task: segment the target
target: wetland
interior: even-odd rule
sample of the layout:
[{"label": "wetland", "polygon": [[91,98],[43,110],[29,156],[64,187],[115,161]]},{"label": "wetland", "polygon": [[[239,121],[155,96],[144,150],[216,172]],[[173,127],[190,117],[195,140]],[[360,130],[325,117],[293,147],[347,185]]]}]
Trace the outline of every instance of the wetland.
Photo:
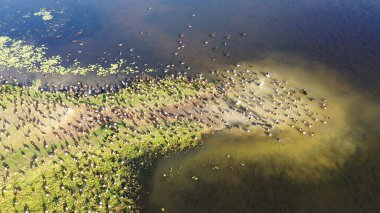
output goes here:
[{"label": "wetland", "polygon": [[304,1],[292,0],[248,1],[244,0],[232,1],[119,0],[111,1],[87,0],[48,1],[0,0],[0,189],[0,212],[296,212],[379,212],[379,135],[380,103],[377,95],[380,90],[380,4],[376,1]]}]

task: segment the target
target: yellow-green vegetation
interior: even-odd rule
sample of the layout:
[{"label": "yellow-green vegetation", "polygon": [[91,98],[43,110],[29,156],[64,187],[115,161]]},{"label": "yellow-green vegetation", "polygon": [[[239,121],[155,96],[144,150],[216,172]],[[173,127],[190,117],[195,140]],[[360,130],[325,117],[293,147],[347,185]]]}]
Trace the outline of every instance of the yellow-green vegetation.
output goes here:
[{"label": "yellow-green vegetation", "polygon": [[[9,171],[13,172],[23,169],[20,165],[27,165],[32,156],[40,157],[50,155],[50,151],[45,148],[57,143],[67,143],[71,141],[79,142],[78,136],[92,131],[101,123],[103,118],[109,117],[115,121],[146,125],[159,120],[152,117],[152,111],[171,105],[180,103],[187,98],[197,95],[206,95],[211,91],[209,83],[196,81],[192,83],[187,82],[185,78],[168,78],[157,80],[148,77],[136,79],[132,85],[116,93],[104,94],[93,96],[80,96],[72,95],[68,92],[42,92],[37,89],[38,81],[31,87],[24,88],[7,85],[0,87],[0,93],[3,94],[0,99],[0,121],[4,123],[0,131],[0,144],[4,147],[0,151],[4,164],[0,166],[1,170],[8,167]],[[29,149],[33,147],[39,150]],[[0,175],[5,173],[0,171]]]},{"label": "yellow-green vegetation", "polygon": [[28,170],[25,174],[13,177],[11,182],[2,188],[2,199],[0,199],[0,209],[6,212],[13,211],[21,211],[38,212],[47,211],[52,212],[75,211],[79,212],[96,211],[100,212],[136,210],[135,201],[141,188],[140,184],[142,173],[158,155],[166,154],[168,150],[178,150],[178,147],[186,148],[196,145],[200,136],[201,125],[192,124],[187,122],[179,122],[171,123],[167,122],[161,124],[159,129],[153,126],[141,128],[114,123],[95,132],[88,139],[84,139],[81,143],[90,145],[75,153],[68,152],[54,156],[43,165],[35,169]]},{"label": "yellow-green vegetation", "polygon": [[39,16],[43,19],[41,20],[48,21],[49,21],[53,19],[53,17],[50,11],[49,11],[45,8],[41,8],[39,11],[39,12],[34,13],[35,16]]},{"label": "yellow-green vegetation", "polygon": [[79,104],[88,104],[92,106],[105,106],[111,107],[111,104],[115,108],[120,107],[124,108],[135,107],[143,105],[155,108],[160,105],[165,104],[174,104],[188,97],[194,96],[195,92],[199,95],[208,94],[214,91],[214,87],[210,83],[197,81],[191,82],[186,79],[186,77],[176,77],[178,78],[169,77],[161,79],[146,76],[144,77],[140,77],[134,81],[127,87],[116,93],[105,93],[94,96],[86,95],[78,97],[68,95],[68,93],[58,93],[44,92],[50,99],[59,100],[68,100],[70,104],[78,105]]},{"label": "yellow-green vegetation", "polygon": [[[38,80],[30,87],[22,87],[7,85],[0,86],[0,167],[2,195],[0,205],[1,211],[26,211],[39,212],[44,210],[59,212],[63,211],[78,212],[94,211],[103,212],[139,211],[139,198],[141,191],[141,181],[145,173],[155,159],[170,152],[183,150],[196,145],[199,141],[201,134],[231,126],[239,126],[249,131],[253,128],[259,128],[269,137],[280,142],[282,139],[273,129],[278,126],[304,138],[314,137],[314,130],[331,118],[325,115],[327,107],[327,99],[314,100],[306,91],[293,88],[287,82],[255,73],[251,74],[246,70],[228,70],[224,72],[215,72],[217,84],[210,84],[201,76],[190,78],[186,76],[168,76],[164,78],[156,78],[142,75],[128,80],[118,87],[100,86],[96,89],[84,84],[67,86],[59,91],[56,87],[42,89]],[[264,80],[266,86],[260,85]]]},{"label": "yellow-green vegetation", "polygon": [[138,201],[143,175],[156,158],[173,151],[179,151],[197,145],[202,133],[209,131],[205,123],[191,119],[170,117],[166,111],[172,105],[185,104],[186,100],[197,97],[206,97],[213,91],[211,85],[202,79],[189,80],[185,77],[168,77],[161,79],[146,77],[140,77],[130,81],[128,86],[115,93],[106,93],[91,96],[74,94],[70,92],[51,92],[41,91],[39,81],[35,81],[32,87],[21,87],[3,84],[0,88],[0,120],[2,124],[0,131],[0,167],[3,178],[1,183],[0,212],[20,211],[39,212],[47,211],[52,212],[75,211],[79,212],[94,211],[102,212],[117,211],[133,211],[139,208]]},{"label": "yellow-green vegetation", "polygon": [[[92,72],[96,72],[98,76],[103,76],[121,73],[119,74],[139,73],[139,71],[131,67],[127,66],[127,61],[123,59],[104,67],[99,64],[82,65],[79,61],[75,60],[73,65],[69,67],[64,67],[62,64],[62,60],[60,56],[54,56],[48,57],[45,52],[47,47],[43,45],[39,46],[35,46],[24,41],[20,40],[15,40],[5,36],[0,36],[0,71],[14,68],[21,72],[46,73],[58,75],[64,75],[68,74],[79,75],[85,75]],[[147,73],[156,71],[153,69],[146,69],[143,71]]]}]

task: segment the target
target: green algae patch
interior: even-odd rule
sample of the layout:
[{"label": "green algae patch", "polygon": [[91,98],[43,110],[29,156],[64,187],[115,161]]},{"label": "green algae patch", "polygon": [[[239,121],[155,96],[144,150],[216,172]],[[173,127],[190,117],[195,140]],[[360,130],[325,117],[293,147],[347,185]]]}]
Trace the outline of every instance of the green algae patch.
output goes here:
[{"label": "green algae patch", "polygon": [[53,19],[53,14],[52,16],[51,11],[49,11],[45,8],[41,8],[38,12],[34,13],[35,16],[37,16],[41,17],[43,21],[49,21]]},{"label": "green algae patch", "polygon": [[[128,66],[126,59],[121,59],[107,66],[103,66],[97,63],[96,64],[82,65],[79,61],[75,60],[71,67],[66,67],[62,65],[62,58],[59,56],[47,56],[46,52],[47,48],[45,45],[37,46],[33,45],[21,40],[15,40],[9,37],[4,36],[0,36],[0,71],[4,71],[12,68],[21,72],[40,73],[58,75],[64,75],[68,74],[77,75],[85,75],[89,73],[97,73],[98,76],[104,76],[116,74],[128,74],[139,73],[140,71]],[[156,70],[149,68],[142,71],[146,73],[154,72]]]}]

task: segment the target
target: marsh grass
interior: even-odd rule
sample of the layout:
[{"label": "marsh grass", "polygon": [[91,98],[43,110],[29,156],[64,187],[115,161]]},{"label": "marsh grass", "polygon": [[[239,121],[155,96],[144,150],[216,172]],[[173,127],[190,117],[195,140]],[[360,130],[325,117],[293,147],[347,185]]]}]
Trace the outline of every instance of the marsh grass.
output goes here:
[{"label": "marsh grass", "polygon": [[[36,82],[32,86],[23,88],[11,85],[1,85],[0,90],[1,95],[0,102],[0,117],[2,121],[9,120],[9,124],[3,126],[3,132],[9,136],[1,135],[1,148],[3,181],[0,185],[1,190],[0,210],[5,212],[14,211],[26,211],[33,212],[54,211],[58,212],[75,210],[80,212],[89,211],[107,212],[112,211],[131,211],[139,209],[137,203],[141,186],[142,172],[151,166],[153,160],[170,152],[183,150],[197,145],[202,133],[207,131],[207,127],[199,122],[184,120],[159,119],[156,123],[149,123],[142,121],[135,123],[118,119],[91,127],[87,133],[75,133],[74,137],[62,136],[56,137],[48,130],[46,135],[41,134],[39,127],[34,127],[36,119],[44,125],[61,131],[76,132],[66,124],[74,121],[82,114],[97,114],[93,111],[104,107],[103,115],[112,114],[109,110],[113,106],[138,111],[142,114],[147,110],[159,109],[165,106],[179,103],[187,97],[206,94],[212,90],[207,83],[189,82],[184,78],[168,78],[153,82],[147,78],[134,83],[130,86],[122,89],[118,92],[93,96],[76,96],[66,92],[52,92],[42,91],[40,83]],[[54,117],[54,120],[48,120],[49,115]],[[19,122],[23,124],[17,129]],[[7,151],[4,147],[11,147]],[[14,113],[15,108],[19,109]]]}]

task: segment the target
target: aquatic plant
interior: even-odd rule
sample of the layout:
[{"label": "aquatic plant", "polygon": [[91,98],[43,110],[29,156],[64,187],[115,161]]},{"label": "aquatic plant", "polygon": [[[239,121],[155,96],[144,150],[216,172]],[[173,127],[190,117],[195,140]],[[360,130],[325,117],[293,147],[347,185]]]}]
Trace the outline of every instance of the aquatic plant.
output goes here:
[{"label": "aquatic plant", "polygon": [[[96,72],[98,76],[104,76],[116,74],[128,74],[137,73],[141,72],[132,67],[127,66],[127,62],[125,59],[121,59],[116,62],[109,65],[110,66],[105,67],[97,63],[97,64],[82,65],[78,60],[75,60],[72,66],[68,67],[64,67],[62,64],[62,60],[60,56],[52,56],[48,57],[46,54],[47,47],[43,45],[39,46],[35,46],[24,41],[20,40],[15,40],[5,36],[0,36],[0,71],[2,71],[13,68],[18,70],[20,72],[27,71],[25,72],[42,73],[60,75],[72,74],[75,75],[85,75],[89,73]],[[154,72],[156,70],[148,68],[141,71],[146,73]]]},{"label": "aquatic plant", "polygon": [[[141,116],[145,117],[156,110],[164,109],[166,104],[181,103],[186,96],[201,95],[206,92],[209,85],[205,82],[190,83],[186,78],[166,78],[159,80],[149,77],[140,77],[132,84],[116,93],[104,94],[93,96],[76,96],[66,92],[43,91],[40,81],[35,81],[31,87],[21,87],[7,84],[0,86],[0,106],[0,118],[4,124],[0,136],[1,145],[0,152],[2,162],[0,174],[4,177],[0,186],[2,193],[0,200],[0,211],[28,211],[32,212],[53,211],[98,211],[102,212],[113,211],[132,211],[138,208],[136,203],[141,189],[141,180],[144,170],[148,169],[154,159],[173,150],[181,150],[197,144],[203,131],[207,130],[203,123],[187,120],[157,118],[156,122],[149,122],[149,118],[137,119]],[[131,118],[115,117],[120,109],[130,109]],[[155,92],[149,91],[149,87],[155,87]],[[101,110],[107,108],[113,111]]]},{"label": "aquatic plant", "polygon": [[39,16],[42,17],[42,20],[47,21],[49,21],[53,19],[53,17],[51,13],[51,11],[49,11],[45,8],[40,8],[39,12],[34,13],[35,16]]},{"label": "aquatic plant", "polygon": [[[22,211],[26,209],[30,211],[98,211],[102,212],[115,211],[134,211],[138,209],[138,198],[141,192],[141,180],[155,159],[168,153],[182,151],[198,144],[202,134],[234,125],[249,130],[253,127],[262,129],[263,133],[274,140],[281,141],[278,136],[272,137],[272,128],[279,126],[303,137],[313,137],[313,125],[317,126],[323,119],[324,123],[329,117],[325,116],[327,103],[326,99],[311,100],[310,94],[294,88],[286,81],[277,80],[275,75],[268,77],[242,69],[215,72],[215,83],[211,84],[200,75],[192,78],[182,75],[159,78],[142,75],[128,80],[118,87],[106,86],[99,86],[98,90],[83,84],[62,87],[41,85],[36,81],[32,87],[2,84],[0,88],[0,120],[3,124],[0,130],[0,160],[0,174],[4,178],[1,184],[0,211]],[[264,78],[266,82],[265,87],[256,85]],[[123,60],[120,65],[115,65],[111,70],[116,70],[123,66]],[[295,105],[297,101],[304,104]],[[194,176],[194,182],[199,177]]]},{"label": "aquatic plant", "polygon": [[[141,186],[140,178],[144,169],[150,166],[157,153],[164,153],[176,147],[181,137],[185,144],[181,145],[187,147],[195,145],[194,134],[199,136],[199,132],[190,133],[189,129],[197,127],[190,124],[178,122],[164,125],[162,129],[157,129],[153,127],[135,128],[117,124],[102,128],[92,134],[88,139],[84,138],[82,142],[95,145],[75,152],[69,151],[69,155],[62,153],[47,160],[45,164],[33,169],[28,170],[24,175],[15,174],[10,183],[2,187],[3,195],[0,201],[0,209],[6,211],[11,209],[21,211],[27,206],[30,211],[86,211],[123,211],[136,209],[136,201]],[[165,137],[175,131],[181,133],[173,137]],[[140,131],[138,135],[133,131]]]}]

